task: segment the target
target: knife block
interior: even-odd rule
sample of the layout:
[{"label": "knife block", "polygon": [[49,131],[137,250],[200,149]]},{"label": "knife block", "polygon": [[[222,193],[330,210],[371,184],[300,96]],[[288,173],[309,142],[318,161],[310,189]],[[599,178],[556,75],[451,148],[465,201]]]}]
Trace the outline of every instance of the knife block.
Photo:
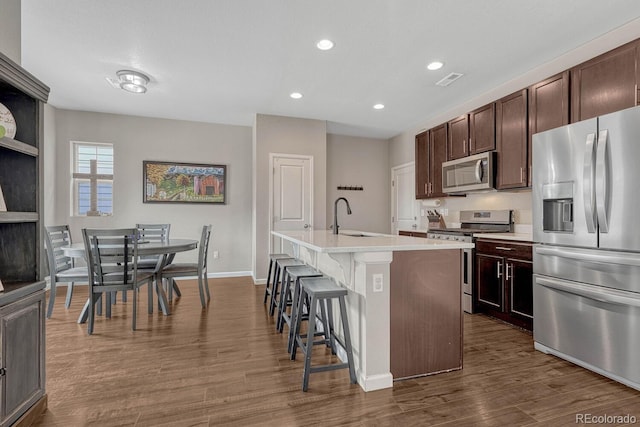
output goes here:
[{"label": "knife block", "polygon": [[442,217],[442,216],[439,215],[435,216],[429,215],[427,216],[428,220],[428,228],[431,229],[445,229],[446,225]]}]

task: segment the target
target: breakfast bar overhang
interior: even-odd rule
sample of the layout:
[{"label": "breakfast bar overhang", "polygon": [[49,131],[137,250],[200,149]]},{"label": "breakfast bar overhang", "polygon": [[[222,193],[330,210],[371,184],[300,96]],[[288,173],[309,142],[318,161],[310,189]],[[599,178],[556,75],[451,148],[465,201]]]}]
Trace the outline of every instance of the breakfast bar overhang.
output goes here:
[{"label": "breakfast bar overhang", "polygon": [[[467,243],[344,230],[335,235],[329,230],[311,230],[307,231],[271,231],[275,237],[283,239],[282,249],[289,248],[293,255],[337,282],[348,290],[347,307],[358,383],[365,392],[392,387],[394,379],[428,375],[462,368],[462,325],[460,265],[462,261],[461,250],[475,246]],[[338,356],[344,360],[345,353],[338,351]]]}]

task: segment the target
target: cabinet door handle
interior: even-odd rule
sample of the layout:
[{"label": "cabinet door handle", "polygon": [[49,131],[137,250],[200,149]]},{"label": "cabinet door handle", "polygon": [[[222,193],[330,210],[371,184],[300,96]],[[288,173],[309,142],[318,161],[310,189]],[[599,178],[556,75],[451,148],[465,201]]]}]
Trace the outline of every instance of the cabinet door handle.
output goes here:
[{"label": "cabinet door handle", "polygon": [[524,181],[524,170],[521,166],[520,168],[520,183],[523,183]]},{"label": "cabinet door handle", "polygon": [[467,154],[466,153],[466,140],[467,139],[463,140],[463,153]]},{"label": "cabinet door handle", "polygon": [[501,278],[502,276],[502,262],[498,261],[497,264],[497,278]]},{"label": "cabinet door handle", "polygon": [[496,246],[495,249],[498,250],[511,251],[514,249],[509,247]]},{"label": "cabinet door handle", "polygon": [[[511,279],[513,279],[513,264],[505,264],[506,270],[506,274],[505,278],[508,282]],[[509,273],[510,269],[511,271],[511,276]]]},{"label": "cabinet door handle", "polygon": [[431,182],[429,184],[429,194],[432,194],[433,192],[433,186]]},{"label": "cabinet door handle", "polygon": [[424,193],[427,194],[428,194],[428,185],[426,182],[424,185]]}]

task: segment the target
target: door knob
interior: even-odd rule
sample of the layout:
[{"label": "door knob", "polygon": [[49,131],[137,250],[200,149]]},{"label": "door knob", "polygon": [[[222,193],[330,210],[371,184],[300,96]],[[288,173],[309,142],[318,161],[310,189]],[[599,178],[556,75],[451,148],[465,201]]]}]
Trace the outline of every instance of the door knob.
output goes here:
[{"label": "door knob", "polygon": [[306,229],[310,228],[310,224],[304,224],[304,228]]}]

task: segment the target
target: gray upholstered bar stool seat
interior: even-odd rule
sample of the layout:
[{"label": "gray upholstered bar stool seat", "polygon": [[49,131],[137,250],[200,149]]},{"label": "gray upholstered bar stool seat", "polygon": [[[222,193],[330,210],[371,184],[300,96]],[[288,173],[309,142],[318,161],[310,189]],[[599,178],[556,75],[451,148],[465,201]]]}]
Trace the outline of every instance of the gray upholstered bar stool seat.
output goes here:
[{"label": "gray upholstered bar stool seat", "polygon": [[[350,333],[346,308],[345,298],[347,294],[347,290],[341,287],[329,278],[323,277],[319,278],[300,278],[300,302],[297,309],[294,331],[294,342],[291,357],[295,359],[297,347],[301,348],[305,356],[302,391],[307,391],[310,373],[347,368],[349,369],[351,383],[356,384],[356,379]],[[340,311],[340,317],[343,328],[344,338],[343,342],[338,339],[333,330],[333,322],[329,319],[330,330],[325,335],[325,339],[321,341],[314,340],[316,329],[316,322],[315,322],[317,306],[325,303],[330,305],[334,299],[338,300]],[[347,356],[347,363],[340,363],[325,365],[311,366],[311,357],[313,344],[325,344],[328,335],[331,342],[331,346],[335,351],[335,340],[345,349]],[[303,306],[302,302],[307,296],[309,299],[308,330],[306,334],[300,334],[303,315]]]},{"label": "gray upholstered bar stool seat", "polygon": [[274,279],[276,276],[276,268],[275,261],[279,259],[289,259],[293,258],[291,255],[282,253],[277,253],[273,254],[270,254],[269,257],[270,258],[269,263],[267,279],[265,289],[263,304],[267,303],[268,296],[272,294]]},{"label": "gray upholstered bar stool seat", "polygon": [[286,277],[286,270],[288,267],[305,265],[303,261],[293,258],[283,258],[281,259],[276,259],[275,264],[275,271],[274,280],[272,285],[270,302],[269,313],[272,317],[279,302],[279,289],[282,283],[283,284]]},{"label": "gray upholstered bar stool seat", "polygon": [[[309,266],[305,265],[303,266],[292,266],[287,268],[287,272],[282,289],[281,297],[279,301],[278,314],[276,325],[278,332],[282,332],[285,322],[289,327],[288,350],[290,354],[293,344],[293,327],[300,291],[300,279],[307,277],[321,277],[322,273]],[[291,311],[287,314],[287,306],[291,305]]]}]

